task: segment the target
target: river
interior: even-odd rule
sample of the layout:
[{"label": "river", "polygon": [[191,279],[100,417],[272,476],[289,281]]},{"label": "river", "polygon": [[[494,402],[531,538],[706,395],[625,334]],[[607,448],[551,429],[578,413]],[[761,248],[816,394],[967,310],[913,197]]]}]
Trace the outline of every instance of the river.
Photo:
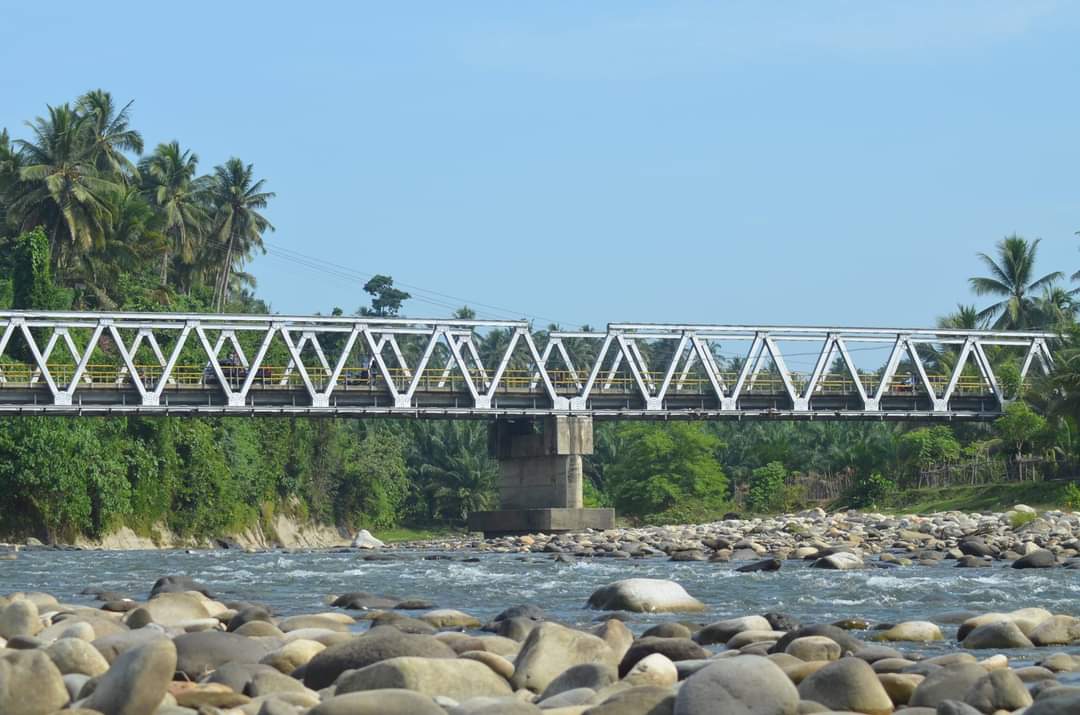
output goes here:
[{"label": "river", "polygon": [[[327,611],[326,596],[353,590],[427,599],[438,607],[457,608],[487,620],[507,606],[529,602],[539,604],[553,618],[572,624],[587,625],[602,614],[583,608],[592,590],[617,579],[632,577],[671,578],[708,606],[707,614],[692,616],[695,621],[708,622],[731,616],[774,611],[790,614],[807,624],[857,617],[876,623],[928,619],[940,623],[948,640],[937,648],[954,647],[956,625],[947,623],[947,613],[1005,611],[1038,605],[1056,613],[1080,616],[1080,572],[1063,569],[1015,570],[1002,563],[986,569],[955,569],[948,560],[939,566],[835,571],[812,569],[802,562],[788,561],[778,573],[737,573],[735,563],[671,562],[663,558],[624,560],[598,558],[562,565],[541,554],[489,554],[393,551],[393,561],[364,561],[365,553],[328,551],[245,553],[237,551],[72,551],[36,549],[21,551],[17,560],[0,562],[0,592],[41,589],[66,602],[93,604],[92,598],[79,593],[88,587],[98,587],[145,599],[153,581],[165,574],[187,574],[206,584],[220,600],[244,600],[265,603],[282,615]],[[686,616],[638,614],[627,616],[630,627],[639,632],[652,623]],[[1080,646],[1009,655],[1033,658],[1058,650],[1080,653]]]}]

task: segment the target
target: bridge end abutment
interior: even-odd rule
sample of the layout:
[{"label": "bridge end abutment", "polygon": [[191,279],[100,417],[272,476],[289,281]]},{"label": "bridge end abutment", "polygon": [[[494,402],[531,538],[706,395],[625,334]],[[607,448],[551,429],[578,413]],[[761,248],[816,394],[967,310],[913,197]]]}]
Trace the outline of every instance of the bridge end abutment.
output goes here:
[{"label": "bridge end abutment", "polygon": [[537,532],[553,533],[614,528],[614,510],[585,508],[583,502],[583,457],[593,452],[592,417],[558,415],[538,419],[500,420],[490,426],[489,443],[491,454],[498,460],[500,472],[499,493],[499,509],[469,514],[469,529],[491,535]]}]

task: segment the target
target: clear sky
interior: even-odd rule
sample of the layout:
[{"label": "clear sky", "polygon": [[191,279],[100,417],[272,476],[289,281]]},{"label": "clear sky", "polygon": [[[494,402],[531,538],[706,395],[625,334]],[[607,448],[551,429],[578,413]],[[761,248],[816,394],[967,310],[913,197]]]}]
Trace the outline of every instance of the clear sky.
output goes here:
[{"label": "clear sky", "polygon": [[[271,254],[253,262],[261,293],[279,312],[351,311],[367,301],[360,287],[369,274],[386,273],[430,300],[406,305],[412,315],[444,315],[465,301],[485,315],[528,317],[569,326],[624,321],[926,326],[959,302],[986,303],[968,293],[966,278],[980,270],[974,255],[1009,233],[1042,238],[1042,269],[1080,270],[1080,100],[1080,4],[1061,2],[647,2],[642,0],[499,2],[109,2],[0,0],[0,124],[25,137],[23,121],[96,86],[134,103],[134,122],[149,146],[176,138],[199,154],[205,171],[234,154],[252,163],[273,192]],[[317,258],[337,268],[313,270],[287,251]]]}]

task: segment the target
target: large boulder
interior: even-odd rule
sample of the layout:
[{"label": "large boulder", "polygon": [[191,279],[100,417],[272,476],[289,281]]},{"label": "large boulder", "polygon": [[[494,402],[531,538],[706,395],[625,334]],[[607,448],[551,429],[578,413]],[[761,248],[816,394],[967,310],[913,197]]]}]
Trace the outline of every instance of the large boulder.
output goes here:
[{"label": "large boulder", "polygon": [[615,654],[603,640],[593,635],[545,621],[534,628],[524,643],[515,661],[515,670],[510,683],[516,689],[527,689],[537,693],[543,692],[556,677],[571,666],[586,663],[598,663],[616,667]]},{"label": "large boulder", "polygon": [[201,631],[183,634],[174,639],[177,656],[177,671],[185,674],[188,678],[195,679],[227,663],[257,664],[278,645],[274,640],[251,638],[221,631]]},{"label": "large boulder", "polygon": [[326,646],[315,641],[304,639],[297,639],[288,643],[264,656],[260,662],[271,666],[282,673],[289,674],[308,662],[316,655],[324,650]]},{"label": "large boulder", "polygon": [[33,636],[40,632],[43,628],[40,618],[38,609],[35,603],[29,600],[17,600],[0,610],[0,637],[9,640],[17,636]]},{"label": "large boulder", "polygon": [[795,715],[798,709],[799,695],[794,685],[779,667],[766,658],[755,656],[738,656],[733,658],[720,660],[703,668],[687,678],[679,690],[675,702],[674,715],[713,715],[718,712],[727,715]]},{"label": "large boulder", "polygon": [[856,653],[865,647],[864,643],[839,627],[828,624],[814,624],[797,628],[788,632],[769,649],[769,653],[783,653],[792,641],[798,638],[810,636],[825,636],[838,643],[844,653]]},{"label": "large boulder", "polygon": [[152,715],[160,704],[176,669],[177,659],[176,650],[172,642],[166,639],[158,639],[136,647],[120,655],[105,674],[100,677],[93,692],[81,705],[86,708],[99,711],[104,715]]},{"label": "large boulder", "polygon": [[512,691],[507,681],[481,662],[470,659],[443,659],[406,656],[388,659],[344,674],[336,681],[336,695],[353,692],[386,689],[404,689],[432,696],[442,696],[461,701],[474,697],[510,695]]},{"label": "large boulder", "polygon": [[874,640],[891,641],[926,642],[943,640],[943,635],[940,629],[936,624],[925,621],[910,621],[897,624],[886,630],[880,632],[874,636]]},{"label": "large boulder", "polygon": [[101,675],[109,669],[109,664],[101,653],[87,641],[76,638],[62,638],[55,641],[44,650],[63,675],[75,673],[91,676]]},{"label": "large boulder", "polygon": [[1042,622],[1030,632],[1029,638],[1036,646],[1067,645],[1080,639],[1080,619],[1065,615],[1056,615]]},{"label": "large boulder", "polygon": [[356,692],[330,698],[308,711],[305,715],[446,715],[446,711],[438,705],[430,697],[406,690],[375,690],[377,691]]},{"label": "large boulder", "polygon": [[544,700],[572,690],[588,689],[594,691],[598,691],[616,682],[618,678],[617,670],[613,666],[603,663],[585,663],[570,667],[553,679],[541,693],[538,700]]},{"label": "large boulder", "polygon": [[1007,668],[1001,668],[990,672],[975,683],[965,696],[964,701],[983,713],[990,713],[1001,710],[1014,711],[1032,704],[1033,700],[1024,683],[1016,673]]},{"label": "large boulder", "polygon": [[154,640],[165,639],[167,638],[163,632],[154,628],[142,628],[97,638],[91,643],[103,656],[107,662],[112,663],[121,655],[127,651]]},{"label": "large boulder", "polygon": [[909,706],[935,708],[945,700],[953,700],[962,701],[975,684],[981,680],[987,673],[986,669],[976,663],[960,663],[932,670],[927,674],[925,680],[917,686],[909,702]]},{"label": "large boulder", "polygon": [[588,606],[601,610],[622,610],[636,612],[698,612],[706,610],[704,604],[688,594],[682,586],[673,581],[661,579],[633,578],[614,582],[595,591],[588,600]]},{"label": "large boulder", "polygon": [[346,670],[362,668],[386,659],[403,656],[415,656],[433,658],[456,658],[456,653],[448,645],[431,636],[425,635],[407,634],[388,626],[382,626],[370,630],[362,635],[328,647],[313,657],[304,668],[304,683],[307,687],[318,690],[331,685],[341,673]]},{"label": "large boulder", "polygon": [[384,542],[375,537],[367,529],[361,529],[353,540],[351,545],[355,548],[366,550],[378,549],[386,545]]},{"label": "large boulder", "polygon": [[978,626],[965,636],[962,642],[963,648],[978,649],[993,649],[1032,648],[1033,644],[1014,621],[997,621]]},{"label": "large boulder", "polygon": [[1024,715],[1074,715],[1080,712],[1080,693],[1073,690],[1063,688],[1061,693],[1048,692],[1024,711]]},{"label": "large boulder", "polygon": [[[593,706],[584,711],[583,715],[671,715],[675,697],[671,688],[648,685],[642,685],[619,690],[605,699],[602,703]],[[503,715],[493,713],[490,715]]]},{"label": "large boulder", "polygon": [[864,568],[865,565],[861,557],[856,554],[849,552],[838,552],[819,558],[813,562],[812,567],[819,568],[837,570],[851,570]]},{"label": "large boulder", "polygon": [[160,578],[156,581],[151,590],[149,596],[152,598],[161,593],[171,593],[192,591],[200,593],[208,597],[212,597],[212,595],[207,587],[193,579],[192,577],[184,575],[169,575]]},{"label": "large boulder", "polygon": [[0,658],[0,713],[7,715],[46,715],[61,708],[68,703],[70,698],[61,673],[46,654],[40,650],[13,651]]},{"label": "large boulder", "polygon": [[1057,561],[1055,555],[1050,551],[1043,549],[1038,549],[1012,562],[1012,568],[1019,569],[1042,568],[1050,568],[1057,565]]},{"label": "large boulder", "polygon": [[797,689],[800,699],[817,702],[833,710],[859,712],[868,715],[890,715],[893,711],[893,703],[874,671],[865,661],[854,657],[846,657],[828,664],[802,680]]},{"label": "large boulder", "polygon": [[719,643],[725,643],[733,636],[744,631],[771,631],[772,627],[768,619],[762,616],[754,615],[723,620],[709,624],[695,633],[693,639],[701,645],[707,645]]},{"label": "large boulder", "polygon": [[633,642],[619,664],[619,676],[624,677],[638,661],[650,655],[660,653],[672,661],[695,660],[708,658],[710,654],[703,648],[692,640],[687,638],[663,638],[650,636],[641,638]]},{"label": "large boulder", "polygon": [[143,607],[155,623],[169,626],[191,621],[209,618],[211,614],[199,597],[188,593],[164,592],[148,601]]}]

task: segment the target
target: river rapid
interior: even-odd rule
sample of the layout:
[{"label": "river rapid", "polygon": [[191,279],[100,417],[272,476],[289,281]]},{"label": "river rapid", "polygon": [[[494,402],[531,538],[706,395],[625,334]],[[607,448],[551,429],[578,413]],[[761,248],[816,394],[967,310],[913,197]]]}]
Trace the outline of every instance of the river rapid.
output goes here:
[{"label": "river rapid", "polygon": [[[353,591],[422,598],[438,607],[459,609],[485,620],[512,604],[537,603],[554,619],[577,625],[590,624],[603,615],[584,606],[594,589],[621,578],[642,577],[674,579],[707,606],[707,612],[689,617],[702,624],[728,617],[773,611],[790,614],[804,623],[824,623],[849,618],[863,618],[874,624],[926,619],[940,624],[947,640],[943,643],[917,646],[924,653],[955,648],[956,612],[1004,611],[1039,606],[1056,613],[1080,616],[1080,572],[1066,569],[1016,570],[1002,562],[986,569],[955,569],[948,560],[940,565],[834,571],[809,568],[803,561],[786,561],[778,572],[737,573],[738,563],[672,562],[663,557],[630,560],[590,559],[558,564],[549,555],[428,551],[392,551],[391,560],[371,561],[360,551],[331,551],[247,553],[227,550],[187,551],[92,551],[29,549],[19,553],[17,560],[0,562],[0,592],[31,590],[51,592],[63,602],[94,604],[93,598],[80,593],[93,586],[144,599],[158,576],[184,573],[207,585],[223,601],[241,600],[265,603],[281,615],[328,610],[328,596]],[[636,633],[655,623],[688,617],[656,614],[620,614]],[[1035,659],[1049,650],[1009,653],[1012,658]],[[1080,653],[1080,647],[1060,647],[1052,650]]]}]

